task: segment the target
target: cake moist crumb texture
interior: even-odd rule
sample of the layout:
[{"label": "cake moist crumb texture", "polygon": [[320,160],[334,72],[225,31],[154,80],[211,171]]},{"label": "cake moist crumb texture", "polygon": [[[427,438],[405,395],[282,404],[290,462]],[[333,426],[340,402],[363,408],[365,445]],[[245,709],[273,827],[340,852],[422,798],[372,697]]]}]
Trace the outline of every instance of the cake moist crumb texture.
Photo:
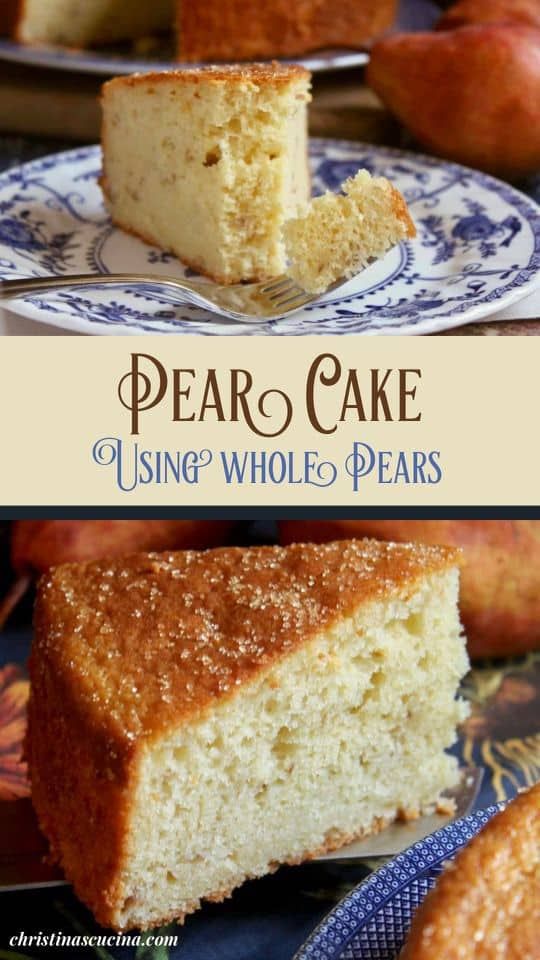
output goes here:
[{"label": "cake moist crumb texture", "polygon": [[308,292],[322,293],[335,281],[353,276],[364,268],[373,260],[381,257],[400,241],[414,237],[416,232],[404,199],[398,190],[385,178],[371,176],[367,170],[360,170],[356,176],[345,181],[342,187],[343,193],[336,194],[329,192],[312,200],[307,209],[284,225],[284,236],[289,264],[287,272]]},{"label": "cake moist crumb texture", "polygon": [[27,747],[34,805],[53,854],[100,923],[119,929],[150,926],[194,911],[204,899],[221,900],[248,877],[259,877],[284,862],[296,863],[435,804],[441,791],[457,782],[456,761],[446,753],[465,708],[454,695],[468,664],[457,609],[459,554],[451,549],[363,541],[139,555],[113,561],[59,566],[41,580],[36,607]]},{"label": "cake moist crumb texture", "polygon": [[178,256],[187,265],[221,283],[260,280],[281,274],[285,265],[281,226],[307,202],[310,192],[307,150],[307,103],[309,99],[310,75],[304,68],[268,64],[212,68],[118,78],[104,85],[102,98],[104,170],[102,185],[113,220],[121,227]]}]

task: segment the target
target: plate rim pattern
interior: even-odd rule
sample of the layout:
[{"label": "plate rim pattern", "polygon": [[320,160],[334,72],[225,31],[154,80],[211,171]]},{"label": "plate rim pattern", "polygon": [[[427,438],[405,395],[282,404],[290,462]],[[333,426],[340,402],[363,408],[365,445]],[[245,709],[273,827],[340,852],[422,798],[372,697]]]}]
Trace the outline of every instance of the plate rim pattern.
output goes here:
[{"label": "plate rim pattern", "polygon": [[[409,318],[403,323],[393,318],[382,326],[370,328],[370,317],[346,309],[348,303],[357,302],[372,292],[371,288],[306,308],[306,316],[315,309],[324,310],[324,328],[319,330],[317,320],[311,325],[304,321],[308,329],[285,329],[275,322],[249,330],[244,326],[227,330],[227,335],[311,335],[331,333],[401,335],[406,325],[406,333],[436,332],[486,317],[532,292],[540,283],[540,206],[531,198],[513,186],[490,175],[427,155],[414,153],[397,148],[341,139],[310,137],[310,151],[312,156],[329,154],[332,150],[343,151],[345,161],[348,154],[361,156],[372,151],[383,160],[400,160],[432,169],[442,167],[449,176],[470,179],[496,194],[507,205],[518,212],[530,227],[533,243],[533,248],[528,264],[519,266],[511,279],[498,282],[486,293],[474,299],[456,303],[439,315]],[[95,159],[100,162],[100,145],[93,144],[48,155],[9,169],[0,174],[0,190],[6,189],[22,171],[29,175]],[[81,316],[69,317],[67,311],[56,320],[51,316],[36,317],[34,311],[40,310],[47,314],[46,304],[41,304],[33,297],[25,301],[32,308],[32,319],[53,323],[60,327],[81,330],[80,324],[96,325],[87,332],[121,334],[146,333],[145,326],[134,321],[116,324],[104,318],[85,316],[81,306]],[[194,333],[198,335],[217,335],[219,330],[205,330],[202,319],[190,332],[188,319],[177,318],[168,324],[170,329],[155,332],[172,333]],[[348,314],[351,320],[358,319],[354,330],[345,329],[342,313]],[[327,324],[342,322],[342,329],[326,330]],[[16,313],[25,313],[15,304],[9,308]],[[407,243],[401,248],[407,252]],[[458,323],[449,322],[458,317]]]},{"label": "plate rim pattern", "polygon": [[[504,808],[504,802],[476,811],[445,826],[414,844],[387,862],[359,884],[336,905],[322,920],[294,956],[293,960],[339,960],[349,944],[374,917],[391,903],[392,899],[428,871],[442,868],[444,862],[454,857],[482,828],[489,820]],[[343,936],[336,936],[333,929],[337,923],[347,928]]]}]

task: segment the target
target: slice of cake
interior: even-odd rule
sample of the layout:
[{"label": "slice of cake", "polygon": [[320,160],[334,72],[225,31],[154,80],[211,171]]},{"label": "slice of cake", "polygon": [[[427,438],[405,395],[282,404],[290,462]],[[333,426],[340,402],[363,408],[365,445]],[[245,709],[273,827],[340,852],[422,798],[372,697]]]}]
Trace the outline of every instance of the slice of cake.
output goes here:
[{"label": "slice of cake", "polygon": [[12,33],[19,42],[29,44],[47,43],[76,47],[82,47],[140,37],[170,29],[174,17],[175,0],[154,0],[150,3],[145,0],[74,0],[12,0],[0,4],[0,32]]},{"label": "slice of cake", "polygon": [[341,195],[327,192],[311,201],[306,212],[286,223],[283,229],[289,266],[286,271],[308,292],[321,293],[337,280],[354,276],[373,260],[381,257],[402,240],[414,237],[416,232],[403,195],[384,177],[373,177],[364,169],[343,183]]},{"label": "slice of cake", "polygon": [[309,72],[300,67],[251,65],[134,76],[112,80],[103,88],[103,133],[104,175],[102,183],[113,220],[120,226],[173,253],[191,267],[223,283],[262,279],[281,274],[285,265],[281,226],[307,201],[310,191],[307,152],[307,103],[309,99]]},{"label": "slice of cake", "polygon": [[397,0],[342,0],[337,4],[331,0],[264,0],[227,0],[226,4],[218,0],[179,0],[178,7],[179,31],[179,59],[192,61],[203,60],[235,60],[265,58],[276,56],[293,56],[323,48],[341,47],[364,48],[391,25],[396,15]]},{"label": "slice of cake", "polygon": [[338,6],[326,0],[303,0],[299,3],[289,0],[229,0],[225,3],[218,0],[76,0],[0,0],[0,33],[13,35],[20,43],[48,43],[78,47],[84,47],[132,39],[178,27],[178,58],[189,61],[229,61],[297,55],[324,47],[364,47],[389,27],[395,16],[397,0],[342,0]]},{"label": "slice of cake", "polygon": [[411,816],[436,802],[440,792],[457,781],[457,761],[445,753],[464,711],[454,694],[468,664],[457,611],[458,553],[444,548],[352,541],[327,544],[136,555],[123,560],[57,567],[41,581],[36,606],[27,751],[34,804],[43,830],[67,877],[101,923],[117,928],[144,927],[193,912],[203,899],[221,900],[248,877],[260,877],[283,862],[296,863],[377,829],[400,815]]}]

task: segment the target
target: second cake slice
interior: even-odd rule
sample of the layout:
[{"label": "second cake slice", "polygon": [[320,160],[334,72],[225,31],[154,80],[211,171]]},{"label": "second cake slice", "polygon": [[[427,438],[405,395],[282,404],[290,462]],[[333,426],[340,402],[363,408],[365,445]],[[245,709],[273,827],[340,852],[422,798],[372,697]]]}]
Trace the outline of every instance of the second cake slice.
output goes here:
[{"label": "second cake slice", "polygon": [[104,171],[102,185],[113,220],[121,227],[174,254],[197,271],[223,283],[265,279],[283,273],[285,261],[281,229],[284,221],[293,215],[307,202],[310,192],[307,151],[307,108],[310,72],[300,67],[271,64],[192,70],[118,78],[106,84],[103,90],[103,133]]},{"label": "second cake slice", "polygon": [[437,801],[440,791],[457,781],[457,761],[446,753],[464,710],[454,696],[467,662],[457,609],[458,554],[447,549],[356,541],[327,544],[143,555],[115,561],[59,567],[41,582],[36,612],[36,634],[31,660],[28,753],[33,799],[42,827],[69,879],[102,923],[120,928],[150,925],[194,911],[203,899],[221,900],[247,878],[261,876],[282,862],[295,863],[382,827],[401,813],[411,816]]}]

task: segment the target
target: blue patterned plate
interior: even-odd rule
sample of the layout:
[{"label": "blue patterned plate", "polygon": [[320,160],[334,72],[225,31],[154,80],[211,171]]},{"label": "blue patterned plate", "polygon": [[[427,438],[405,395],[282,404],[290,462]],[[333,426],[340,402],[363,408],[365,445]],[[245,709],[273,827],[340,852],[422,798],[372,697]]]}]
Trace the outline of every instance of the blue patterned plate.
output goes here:
[{"label": "blue patterned plate", "polygon": [[[418,230],[418,238],[395,249],[340,290],[287,319],[255,327],[222,321],[194,306],[177,306],[167,295],[143,288],[115,287],[32,296],[13,302],[12,309],[30,318],[85,333],[117,334],[176,333],[267,335],[321,334],[425,334],[484,318],[530,293],[540,282],[540,207],[511,187],[484,174],[432,158],[386,148],[342,141],[313,139],[310,150],[315,192],[338,189],[342,181],[361,167],[390,178],[405,194]],[[88,272],[150,272],[181,275],[188,272],[176,259],[114,228],[106,215],[98,182],[102,157],[98,147],[88,147],[35,161],[0,175],[0,278]]]},{"label": "blue patterned plate", "polygon": [[295,956],[294,960],[396,960],[410,927],[413,914],[428,892],[435,884],[445,862],[452,858],[488,821],[503,805],[486,808],[452,823],[415,844],[379,869],[346,896],[322,922]]}]

